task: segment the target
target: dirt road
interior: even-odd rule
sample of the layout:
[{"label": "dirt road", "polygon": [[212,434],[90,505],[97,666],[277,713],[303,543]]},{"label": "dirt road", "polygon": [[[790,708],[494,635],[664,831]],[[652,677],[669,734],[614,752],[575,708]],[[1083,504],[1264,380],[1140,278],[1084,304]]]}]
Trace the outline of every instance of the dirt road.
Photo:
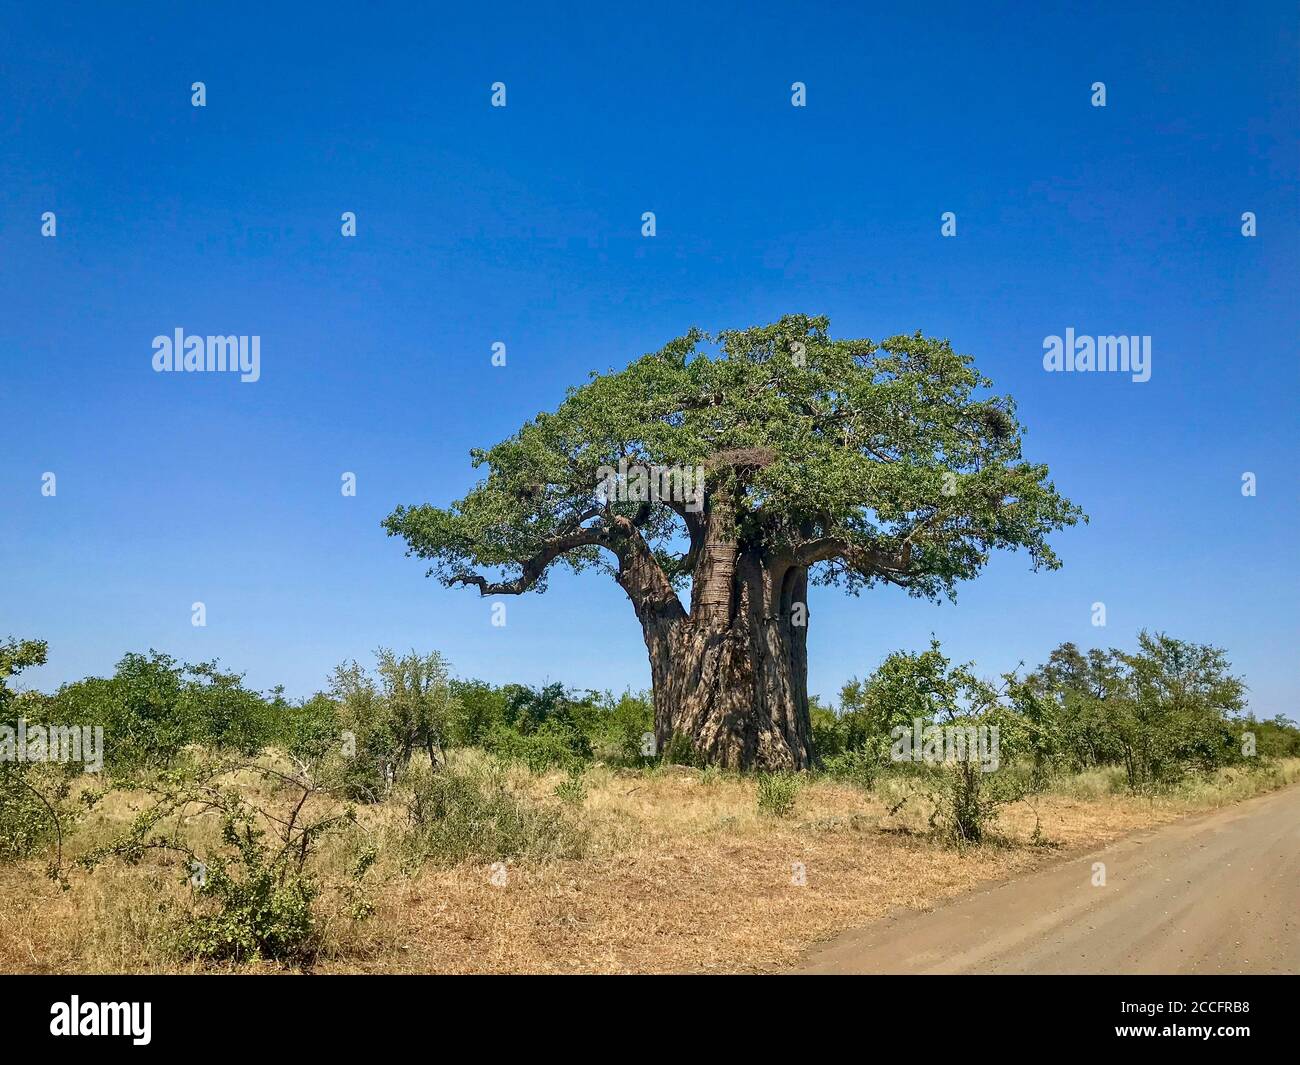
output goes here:
[{"label": "dirt road", "polygon": [[[886,918],[817,947],[796,971],[817,974],[850,973],[1300,973],[1300,787],[1293,787],[1213,813],[1184,820],[1133,836],[1010,882],[972,893],[932,911]],[[1094,863],[1105,863],[1105,886],[1094,886]]]}]

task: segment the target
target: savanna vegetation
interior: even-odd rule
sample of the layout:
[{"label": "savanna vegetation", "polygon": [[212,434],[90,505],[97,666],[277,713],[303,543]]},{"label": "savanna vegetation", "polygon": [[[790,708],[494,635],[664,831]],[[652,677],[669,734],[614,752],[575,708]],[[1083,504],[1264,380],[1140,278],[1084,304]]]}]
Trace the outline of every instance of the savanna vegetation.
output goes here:
[{"label": "savanna vegetation", "polygon": [[459,679],[439,653],[376,651],[372,663],[344,662],[309,699],[255,690],[218,662],[184,663],[158,651],[125,654],[111,675],[71,682],[50,693],[18,690],[20,672],[45,662],[44,642],[12,639],[0,646],[0,967],[39,970],[261,967],[440,971],[734,969],[779,964],[814,939],[899,905],[925,905],[988,876],[1026,867],[1047,849],[1109,839],[1128,828],[1272,789],[1300,777],[1300,731],[1287,719],[1257,720],[1247,712],[1246,688],[1221,649],[1144,631],[1131,649],[1058,647],[1040,667],[991,678],[931,647],[892,654],[828,705],[807,693],[807,588],[821,583],[856,593],[886,583],[927,599],[948,596],[1001,549],[1025,551],[1035,569],[1060,565],[1047,537],[1085,517],[1023,453],[1015,405],[946,342],[915,334],[876,341],[832,339],[826,319],[790,315],[773,325],[709,336],[695,330],[625,368],[594,378],[504,442],[472,456],[487,475],[456,504],[399,506],[384,523],[440,580],[496,597],[543,590],[554,565],[606,572],[628,594],[649,651],[651,691],[601,692]]},{"label": "savanna vegetation", "polygon": [[[810,701],[812,772],[747,772],[707,766],[692,743],[657,744],[653,700],[646,692],[610,693],[457,679],[439,654],[377,652],[370,666],[345,662],[310,699],[288,700],[281,689],[258,693],[216,663],[186,664],[156,652],[124,655],[111,676],[66,684],[51,694],[19,690],[18,674],[45,661],[43,642],[11,640],[0,646],[0,722],[12,730],[78,726],[103,728],[102,770],[76,763],[0,758],[0,961],[6,969],[247,967],[387,969],[745,967],[781,959],[814,937],[870,916],[883,901],[933,900],[983,876],[1023,866],[1045,851],[1281,785],[1300,776],[1300,730],[1283,718],[1260,722],[1245,712],[1245,686],[1218,649],[1145,632],[1131,651],[1059,647],[1040,668],[989,680],[939,647],[890,655],[873,672],[844,686],[834,707]],[[995,758],[902,756],[901,738],[934,728],[995,730]],[[724,886],[734,906],[753,908],[752,943],[708,924]],[[764,893],[801,890],[792,868],[837,888],[769,913]],[[444,943],[411,947],[424,920],[459,929]],[[558,936],[582,943],[582,957],[550,958],[540,944]],[[90,913],[79,934],[59,939],[59,908]],[[24,920],[30,906],[47,915],[40,932]],[[663,951],[659,963],[631,955]],[[475,909],[448,916],[458,901]]]}]

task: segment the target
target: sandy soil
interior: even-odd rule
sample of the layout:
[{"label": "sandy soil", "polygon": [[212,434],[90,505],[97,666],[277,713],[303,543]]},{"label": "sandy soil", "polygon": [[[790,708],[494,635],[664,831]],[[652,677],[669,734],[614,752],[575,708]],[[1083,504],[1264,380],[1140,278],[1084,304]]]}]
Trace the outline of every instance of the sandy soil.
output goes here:
[{"label": "sandy soil", "polygon": [[[1230,808],[1139,833],[1020,878],[973,893],[935,909],[877,921],[816,949],[799,968],[806,973],[1188,973],[1300,973],[1300,788],[1292,787]],[[1103,864],[1105,885],[1097,882]]]}]

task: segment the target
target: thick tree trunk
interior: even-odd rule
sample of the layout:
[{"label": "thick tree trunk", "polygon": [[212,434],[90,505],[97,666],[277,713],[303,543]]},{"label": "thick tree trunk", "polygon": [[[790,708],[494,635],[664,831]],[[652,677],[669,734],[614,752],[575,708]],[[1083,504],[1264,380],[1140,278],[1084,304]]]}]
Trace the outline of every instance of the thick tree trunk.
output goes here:
[{"label": "thick tree trunk", "polygon": [[687,738],[705,763],[731,768],[773,770],[804,770],[814,763],[806,684],[806,569],[788,564],[773,564],[720,546],[709,555],[709,545],[696,577],[691,615],[668,621],[641,617],[651,660],[658,744],[662,750],[674,733]]}]

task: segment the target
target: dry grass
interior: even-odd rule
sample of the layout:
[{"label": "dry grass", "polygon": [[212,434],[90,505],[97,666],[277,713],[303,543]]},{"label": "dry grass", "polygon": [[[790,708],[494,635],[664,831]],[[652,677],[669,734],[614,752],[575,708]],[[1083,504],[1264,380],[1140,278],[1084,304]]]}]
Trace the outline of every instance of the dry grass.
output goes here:
[{"label": "dry grass", "polygon": [[[343,899],[327,893],[320,906],[328,924],[317,972],[722,972],[775,970],[794,961],[811,943],[899,908],[927,908],[986,881],[1015,876],[1059,853],[1108,841],[1129,832],[1300,780],[1300,760],[1290,760],[1272,774],[1227,771],[1156,799],[1111,794],[1108,774],[1087,774],[1064,781],[1050,794],[1004,809],[997,823],[998,843],[957,851],[926,833],[927,809],[915,796],[892,814],[893,798],[822,780],[801,787],[792,816],[782,819],[758,813],[755,780],[706,772],[589,770],[580,816],[592,840],[586,858],[508,865],[505,885],[494,885],[487,865],[470,864],[405,873],[386,854],[368,876],[375,914],[359,924],[343,916]],[[188,889],[174,867],[146,862],[137,867],[107,866],[92,874],[77,871],[67,892],[44,877],[40,861],[0,868],[0,970],[11,972],[191,971],[196,967],[174,955],[168,929],[187,904]],[[139,808],[140,795],[116,791],[69,844],[74,853],[101,841]],[[515,771],[512,782],[542,802],[553,802],[559,775],[536,778]],[[390,805],[364,811],[372,832],[395,831],[401,811]],[[326,870],[341,870],[347,856],[342,850],[324,855]],[[794,883],[801,867],[807,883]]]}]

